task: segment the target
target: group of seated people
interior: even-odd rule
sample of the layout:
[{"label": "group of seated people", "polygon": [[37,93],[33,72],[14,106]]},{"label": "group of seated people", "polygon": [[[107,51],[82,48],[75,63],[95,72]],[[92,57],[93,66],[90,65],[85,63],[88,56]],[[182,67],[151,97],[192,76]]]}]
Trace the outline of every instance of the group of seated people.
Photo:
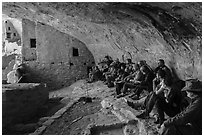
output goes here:
[{"label": "group of seated people", "polygon": [[[132,63],[131,59],[127,59],[127,63],[121,63],[117,58],[114,62],[110,57],[105,57],[105,61],[101,64],[106,64],[99,67],[95,66],[90,75],[93,80],[102,80],[110,87],[116,87],[116,97],[118,98],[126,96],[125,100],[127,104],[135,109],[143,108],[145,110],[141,114],[136,117],[141,118],[149,118],[149,114],[155,106],[156,111],[155,115],[156,117],[155,124],[159,124],[160,134],[202,134],[202,82],[196,79],[191,79],[186,81],[178,80],[174,80],[171,71],[165,64],[164,59],[159,59],[158,66],[154,70],[147,64],[145,60],[142,60],[137,63],[136,64]],[[147,94],[142,98],[140,94],[147,90]],[[169,117],[166,121],[165,114]]]}]

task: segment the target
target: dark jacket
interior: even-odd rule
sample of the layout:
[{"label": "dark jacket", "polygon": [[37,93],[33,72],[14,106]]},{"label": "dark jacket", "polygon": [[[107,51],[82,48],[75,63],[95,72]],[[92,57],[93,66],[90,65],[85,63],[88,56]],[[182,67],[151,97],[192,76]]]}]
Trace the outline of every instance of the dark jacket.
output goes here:
[{"label": "dark jacket", "polygon": [[180,126],[184,126],[189,123],[193,126],[192,127],[193,131],[197,134],[202,134],[202,100],[201,96],[199,96],[193,99],[192,102],[185,110],[178,114],[174,117],[171,118],[164,122],[164,126],[166,127],[170,126],[174,126],[178,127]]},{"label": "dark jacket", "polygon": [[167,99],[169,104],[171,105],[176,104],[177,107],[181,107],[180,106],[182,99],[182,95],[181,90],[174,86],[172,86],[169,93],[166,98]]},{"label": "dark jacket", "polygon": [[150,72],[148,73],[144,76],[144,80],[142,81],[141,86],[146,86],[148,91],[152,91],[153,89],[153,80],[155,77],[154,73],[152,71],[148,71]]}]

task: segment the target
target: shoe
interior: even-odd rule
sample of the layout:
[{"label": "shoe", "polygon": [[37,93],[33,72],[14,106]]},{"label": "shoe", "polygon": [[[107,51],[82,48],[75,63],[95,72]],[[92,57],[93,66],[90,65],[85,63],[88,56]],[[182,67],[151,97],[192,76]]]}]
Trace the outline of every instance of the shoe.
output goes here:
[{"label": "shoe", "polygon": [[159,119],[159,118],[153,123],[158,124],[161,126],[162,125],[164,121]]},{"label": "shoe", "polygon": [[149,114],[146,113],[146,111],[141,114],[135,117],[139,118],[144,119],[145,119],[149,118]]},{"label": "shoe", "polygon": [[139,98],[137,95],[132,97],[130,98],[134,100],[139,100]]},{"label": "shoe", "polygon": [[132,107],[134,107],[134,104],[131,102],[127,100],[127,104]]},{"label": "shoe", "polygon": [[158,118],[156,121],[154,121],[155,124],[159,124],[160,122]]}]

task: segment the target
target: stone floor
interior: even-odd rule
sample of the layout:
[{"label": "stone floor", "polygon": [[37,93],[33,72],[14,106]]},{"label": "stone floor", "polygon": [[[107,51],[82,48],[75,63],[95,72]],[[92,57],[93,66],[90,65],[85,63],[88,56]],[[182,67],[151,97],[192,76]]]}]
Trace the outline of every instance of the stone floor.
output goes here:
[{"label": "stone floor", "polygon": [[[117,99],[115,96],[115,88],[109,88],[100,81],[92,83],[88,83],[84,80],[80,80],[73,84],[69,87],[61,89],[56,91],[50,92],[50,98],[62,98],[60,102],[66,105],[57,111],[54,115],[47,118],[42,124],[35,132],[30,134],[66,135],[95,134],[113,134],[118,135],[123,134],[151,134],[153,135],[158,134],[156,126],[153,122],[153,119],[143,120],[136,118],[136,115],[142,112],[135,110],[128,106],[124,99],[122,98]],[[90,103],[85,102],[81,97],[88,96],[92,98],[92,102]],[[137,124],[128,124],[135,120]],[[132,126],[135,131],[131,131]],[[100,130],[102,132],[97,132]]]}]

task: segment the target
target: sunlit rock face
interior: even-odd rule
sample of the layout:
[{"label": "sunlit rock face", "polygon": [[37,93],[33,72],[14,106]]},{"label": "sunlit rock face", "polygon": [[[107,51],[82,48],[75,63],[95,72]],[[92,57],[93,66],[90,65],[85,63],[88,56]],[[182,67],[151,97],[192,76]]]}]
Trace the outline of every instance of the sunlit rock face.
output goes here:
[{"label": "sunlit rock face", "polygon": [[76,38],[85,43],[87,47],[94,56],[95,62],[98,62],[107,54],[114,58],[118,58],[122,61],[127,58],[132,58],[133,62],[136,62],[142,59],[146,60],[149,65],[155,68],[157,64],[156,62],[159,58],[163,58],[168,66],[172,68],[178,77],[184,80],[190,78],[197,78],[201,79],[202,75],[202,34],[201,30],[202,24],[202,3],[141,3],[60,3],[19,3],[3,3],[2,9],[4,14],[14,18],[25,18],[33,21],[47,24],[62,32],[66,33]]}]

